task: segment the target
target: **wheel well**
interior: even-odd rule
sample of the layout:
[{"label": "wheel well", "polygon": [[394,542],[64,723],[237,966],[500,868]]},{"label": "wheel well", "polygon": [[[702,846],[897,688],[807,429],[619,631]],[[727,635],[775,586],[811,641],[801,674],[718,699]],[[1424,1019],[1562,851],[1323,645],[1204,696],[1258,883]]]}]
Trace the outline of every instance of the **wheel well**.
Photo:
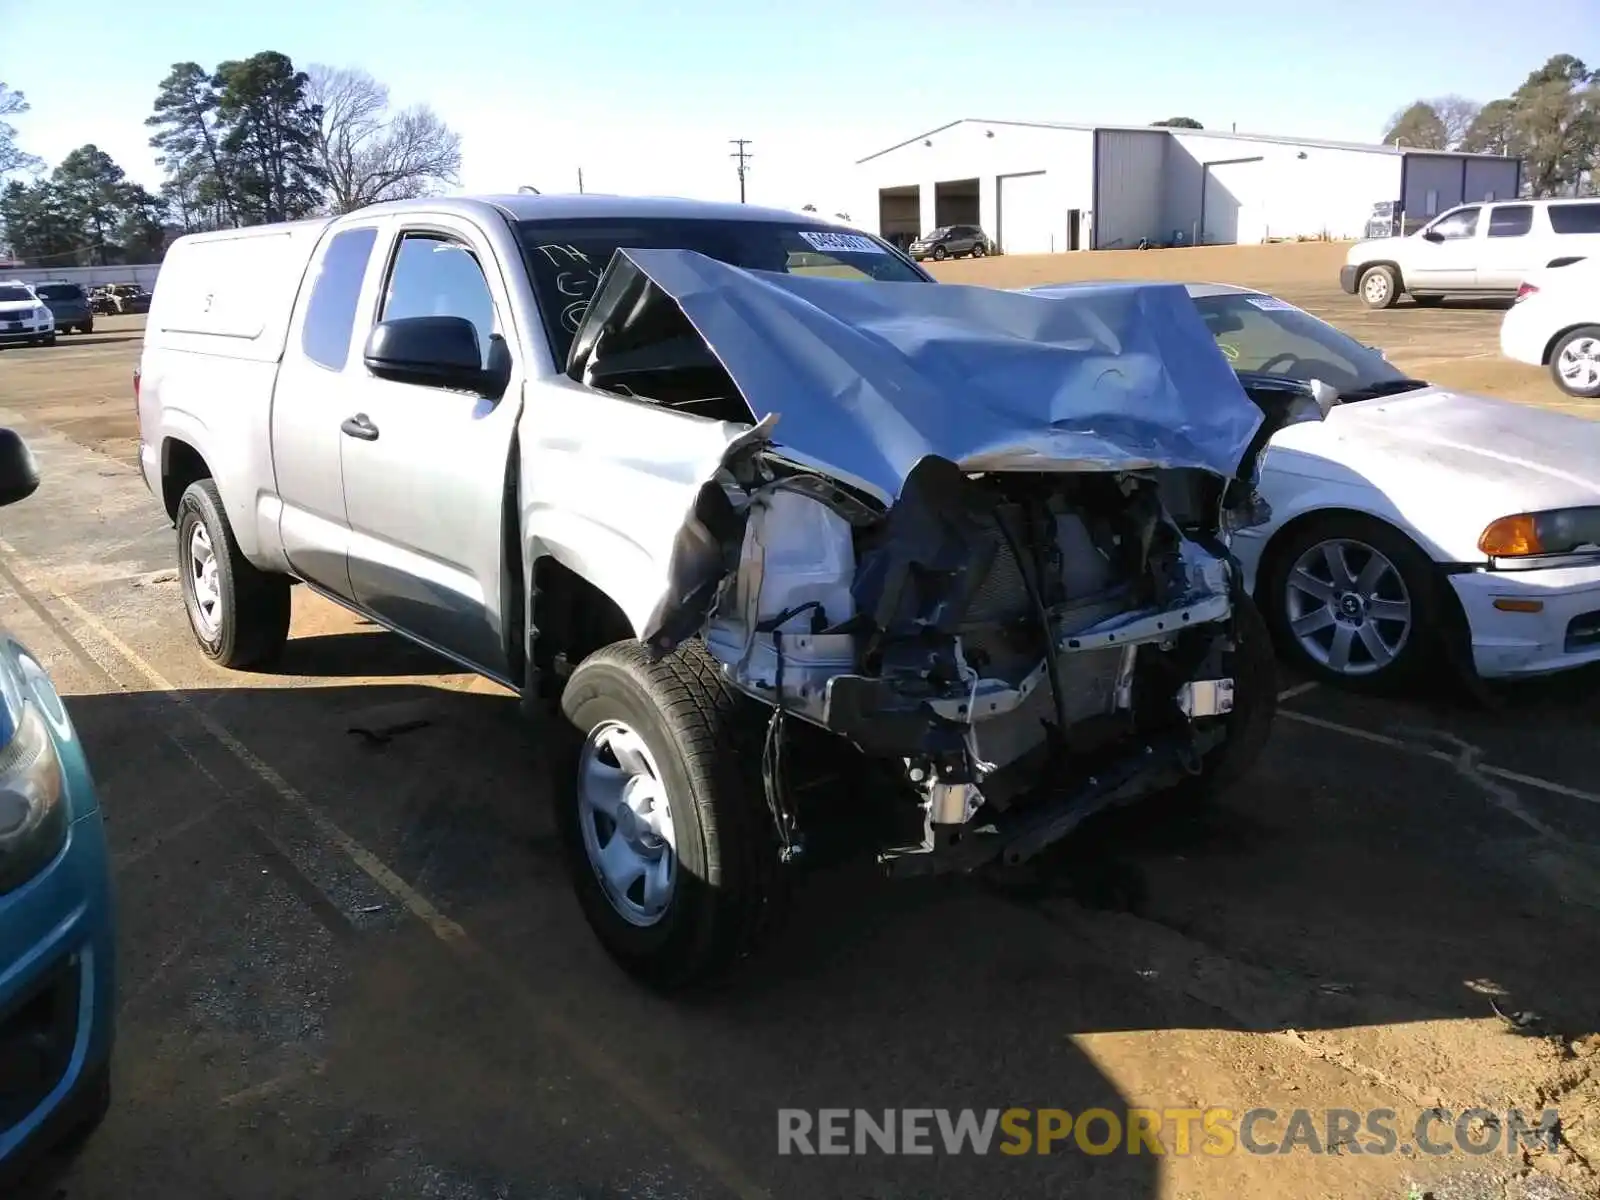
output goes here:
[{"label": "wheel well", "polygon": [[1564,338],[1576,331],[1588,327],[1600,329],[1600,325],[1596,325],[1592,322],[1578,322],[1557,331],[1547,342],[1544,348],[1541,359],[1541,365],[1549,365],[1556,346]]},{"label": "wheel well", "polygon": [[[1273,534],[1261,552],[1255,577],[1254,600],[1265,613],[1269,598],[1264,594],[1264,584],[1277,564],[1295,532],[1316,521],[1333,518],[1343,518],[1377,523],[1409,542],[1431,563],[1433,559],[1411,536],[1387,519],[1366,511],[1339,507],[1328,507],[1309,510],[1288,521]],[[1436,569],[1437,586],[1434,590],[1446,624],[1446,642],[1452,653],[1460,653],[1463,646],[1470,662],[1470,630],[1464,609],[1454,587],[1449,585],[1444,571]]]},{"label": "wheel well", "polygon": [[552,556],[544,555],[534,563],[531,642],[533,663],[540,693],[554,697],[567,673],[589,654],[603,646],[636,636],[631,622],[608,594]]},{"label": "wheel well", "polygon": [[1397,289],[1403,291],[1405,287],[1403,272],[1397,262],[1389,260],[1377,260],[1364,263],[1358,268],[1356,277],[1358,282],[1363,278],[1368,271],[1378,267],[1387,267],[1392,271],[1395,277]]},{"label": "wheel well", "polygon": [[186,442],[169,438],[164,442],[162,452],[162,497],[169,519],[175,519],[179,501],[189,486],[199,480],[212,477],[212,471],[198,451]]}]

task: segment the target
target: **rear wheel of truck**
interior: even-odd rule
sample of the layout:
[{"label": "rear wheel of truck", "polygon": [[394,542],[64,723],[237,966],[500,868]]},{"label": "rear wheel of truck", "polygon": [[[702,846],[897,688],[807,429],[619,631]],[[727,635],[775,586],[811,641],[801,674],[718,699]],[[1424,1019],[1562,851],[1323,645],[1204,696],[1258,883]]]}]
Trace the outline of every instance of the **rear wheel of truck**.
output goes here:
[{"label": "rear wheel of truck", "polygon": [[709,981],[757,949],[782,914],[786,889],[774,829],[763,800],[759,712],[723,678],[720,668],[701,643],[693,641],[657,660],[631,640],[606,646],[583,660],[566,683],[560,702],[565,719],[552,760],[554,791],[569,868],[584,915],[609,954],[631,975],[654,989],[674,990]]},{"label": "rear wheel of truck", "polygon": [[242,669],[265,664],[277,656],[287,640],[290,621],[290,580],[285,576],[261,572],[241,554],[213,480],[204,478],[190,485],[178,502],[176,517],[179,576],[191,629],[204,654],[225,667]]}]

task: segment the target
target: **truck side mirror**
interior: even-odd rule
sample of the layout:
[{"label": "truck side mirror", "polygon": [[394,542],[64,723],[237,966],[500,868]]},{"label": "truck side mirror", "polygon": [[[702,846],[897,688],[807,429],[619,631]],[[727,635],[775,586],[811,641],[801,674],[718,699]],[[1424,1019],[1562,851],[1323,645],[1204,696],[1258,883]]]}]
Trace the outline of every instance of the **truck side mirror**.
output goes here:
[{"label": "truck side mirror", "polygon": [[461,390],[499,400],[510,381],[510,356],[502,338],[492,338],[487,369],[474,324],[458,316],[418,316],[381,321],[370,333],[364,349],[364,364],[375,376],[397,382]]},{"label": "truck side mirror", "polygon": [[0,506],[10,505],[28,497],[37,489],[40,481],[36,461],[25,441],[14,429],[0,427]]}]

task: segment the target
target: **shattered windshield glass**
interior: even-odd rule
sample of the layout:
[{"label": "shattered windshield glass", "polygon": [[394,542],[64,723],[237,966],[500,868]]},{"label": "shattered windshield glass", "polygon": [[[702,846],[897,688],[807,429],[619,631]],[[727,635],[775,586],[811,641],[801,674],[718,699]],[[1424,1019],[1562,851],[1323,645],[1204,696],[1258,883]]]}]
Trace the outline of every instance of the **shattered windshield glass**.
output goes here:
[{"label": "shattered windshield glass", "polygon": [[1377,353],[1325,322],[1275,297],[1258,293],[1232,293],[1194,297],[1193,301],[1211,335],[1234,369],[1305,382],[1318,378],[1348,398],[1364,398],[1405,389],[1400,385],[1424,386],[1409,379]]},{"label": "shattered windshield glass", "polygon": [[517,228],[557,364],[563,362],[601,276],[616,249],[688,249],[745,269],[879,281],[924,281],[926,277],[874,237],[832,226],[717,219],[652,218],[584,218],[518,222]]}]

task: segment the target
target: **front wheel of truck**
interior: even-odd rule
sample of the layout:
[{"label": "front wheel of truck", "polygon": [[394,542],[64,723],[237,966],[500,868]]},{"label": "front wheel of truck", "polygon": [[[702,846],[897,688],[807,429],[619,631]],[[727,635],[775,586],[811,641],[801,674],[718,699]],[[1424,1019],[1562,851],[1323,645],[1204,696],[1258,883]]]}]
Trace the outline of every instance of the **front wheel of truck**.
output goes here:
[{"label": "front wheel of truck", "polygon": [[241,669],[263,665],[275,658],[286,644],[290,621],[290,580],[285,576],[261,572],[241,554],[213,480],[204,478],[190,485],[179,500],[176,516],[179,577],[191,629],[204,654],[221,665]]},{"label": "front wheel of truck", "polygon": [[609,954],[633,977],[658,990],[676,990],[709,981],[755,951],[775,926],[787,891],[775,835],[762,795],[760,713],[728,683],[703,645],[693,641],[656,660],[631,640],[606,646],[587,657],[569,677],[561,697],[563,727],[552,759],[554,791],[568,865],[584,915]]},{"label": "front wheel of truck", "polygon": [[1152,800],[1174,816],[1204,806],[1250,773],[1268,742],[1276,716],[1278,685],[1276,657],[1270,633],[1262,613],[1249,596],[1238,596],[1234,612],[1233,647],[1224,657],[1224,669],[1233,677],[1235,706],[1225,717],[1227,737],[1202,759],[1198,773]]}]

